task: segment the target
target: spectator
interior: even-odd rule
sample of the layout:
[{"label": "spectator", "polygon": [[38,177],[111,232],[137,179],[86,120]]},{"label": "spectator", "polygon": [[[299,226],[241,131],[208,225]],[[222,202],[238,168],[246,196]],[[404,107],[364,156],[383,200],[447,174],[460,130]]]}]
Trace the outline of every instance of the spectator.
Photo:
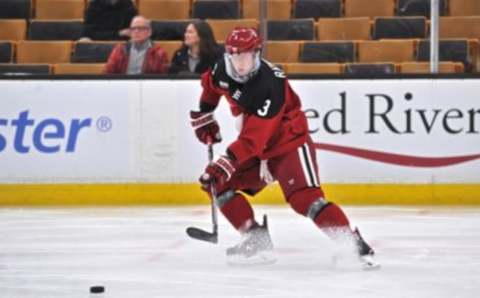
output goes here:
[{"label": "spectator", "polygon": [[216,60],[223,55],[223,48],[216,43],[211,27],[204,21],[194,21],[187,26],[184,36],[184,44],[180,49],[176,51],[173,57],[171,66],[170,73],[175,74],[193,73],[200,74],[206,71],[214,64]]},{"label": "spectator", "polygon": [[138,14],[137,10],[131,0],[91,0],[85,12],[84,20],[84,32],[83,36],[92,40],[121,40],[122,38],[119,34],[119,30],[123,29],[129,26],[130,23],[134,16]]},{"label": "spectator", "polygon": [[141,16],[136,16],[131,23],[130,28],[121,31],[131,37],[129,42],[116,45],[109,57],[104,72],[108,74],[160,74],[168,72],[168,58],[166,53],[160,46],[154,45],[150,39],[152,31],[150,21]]}]

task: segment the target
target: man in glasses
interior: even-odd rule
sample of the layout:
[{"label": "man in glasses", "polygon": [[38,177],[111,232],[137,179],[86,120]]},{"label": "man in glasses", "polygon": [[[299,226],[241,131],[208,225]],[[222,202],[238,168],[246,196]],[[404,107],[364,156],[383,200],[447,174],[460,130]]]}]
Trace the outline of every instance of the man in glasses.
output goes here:
[{"label": "man in glasses", "polygon": [[151,24],[149,20],[141,16],[136,16],[132,20],[129,28],[121,31],[120,33],[130,37],[130,41],[125,44],[119,44],[115,47],[110,55],[107,63],[105,67],[104,73],[111,74],[162,74],[168,72],[169,64],[168,58],[166,53],[159,45],[154,45],[150,38],[152,33]]},{"label": "man in glasses", "polygon": [[319,183],[318,169],[313,142],[310,137],[306,118],[301,109],[300,99],[291,87],[283,71],[267,61],[261,59],[262,41],[255,28],[235,28],[226,39],[224,57],[218,61],[212,70],[202,74],[203,91],[200,98],[199,111],[191,111],[191,123],[199,140],[206,144],[213,144],[221,141],[218,124],[213,115],[222,95],[227,99],[233,116],[237,118],[239,133],[237,139],[228,145],[226,152],[214,162],[208,165],[200,178],[202,186],[210,195],[215,194],[215,202],[224,216],[244,236],[241,242],[227,250],[227,257],[234,263],[261,263],[273,261],[273,245],[269,234],[265,216],[261,226],[255,219],[253,209],[244,194],[254,195],[261,191],[269,182],[278,181],[286,200],[296,212],[311,219],[316,226],[334,240],[349,243],[365,269],[371,269],[379,266],[373,259],[374,251],[361,236],[358,229],[351,229],[348,217],[337,204],[327,200]]}]

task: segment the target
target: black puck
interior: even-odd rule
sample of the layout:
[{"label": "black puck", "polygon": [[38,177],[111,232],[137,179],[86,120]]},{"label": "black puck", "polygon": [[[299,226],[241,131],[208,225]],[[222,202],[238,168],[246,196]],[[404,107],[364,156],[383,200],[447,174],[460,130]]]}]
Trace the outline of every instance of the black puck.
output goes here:
[{"label": "black puck", "polygon": [[106,289],[102,286],[91,286],[90,289],[90,293],[103,293],[105,290]]}]

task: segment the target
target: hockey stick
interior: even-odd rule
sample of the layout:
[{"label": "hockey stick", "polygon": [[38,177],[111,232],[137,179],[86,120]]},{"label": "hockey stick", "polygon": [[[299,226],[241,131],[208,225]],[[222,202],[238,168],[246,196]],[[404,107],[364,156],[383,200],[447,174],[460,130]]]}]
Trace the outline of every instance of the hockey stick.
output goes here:
[{"label": "hockey stick", "polygon": [[[211,201],[211,212],[212,224],[213,232],[209,232],[195,227],[188,227],[185,232],[192,238],[213,243],[218,243],[218,231],[217,214],[217,210],[215,205],[216,197],[216,192],[213,182],[210,186],[211,196],[212,196]],[[208,157],[210,165],[213,161],[213,145],[208,143]]]}]

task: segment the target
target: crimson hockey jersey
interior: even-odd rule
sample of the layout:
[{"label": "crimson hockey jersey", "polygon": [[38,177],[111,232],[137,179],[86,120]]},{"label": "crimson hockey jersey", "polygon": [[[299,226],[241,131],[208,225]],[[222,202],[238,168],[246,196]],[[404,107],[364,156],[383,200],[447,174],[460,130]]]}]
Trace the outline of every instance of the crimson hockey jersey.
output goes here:
[{"label": "crimson hockey jersey", "polygon": [[202,76],[202,84],[203,90],[200,100],[200,109],[204,112],[216,108],[222,95],[227,99],[233,115],[243,117],[241,128],[238,138],[228,146],[228,151],[240,164],[252,158],[268,159],[281,155],[294,149],[306,142],[308,135],[308,128],[306,118],[301,109],[301,104],[298,96],[292,89],[283,71],[263,59],[256,75],[251,78],[244,84],[236,82],[227,75],[224,60],[220,59],[211,71],[205,72]]}]

